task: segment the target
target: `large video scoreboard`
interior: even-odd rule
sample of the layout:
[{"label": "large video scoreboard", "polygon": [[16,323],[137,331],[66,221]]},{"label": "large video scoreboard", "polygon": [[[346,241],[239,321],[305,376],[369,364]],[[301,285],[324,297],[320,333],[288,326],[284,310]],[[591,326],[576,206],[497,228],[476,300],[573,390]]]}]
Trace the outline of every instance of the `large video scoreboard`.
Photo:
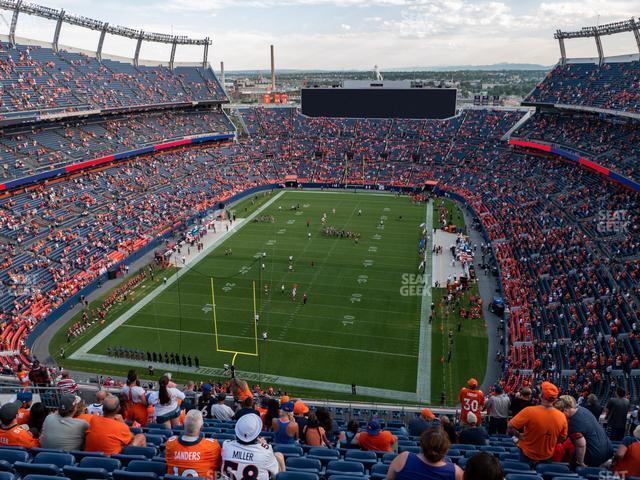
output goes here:
[{"label": "large video scoreboard", "polygon": [[448,88],[377,88],[303,88],[301,101],[302,113],[311,117],[395,118],[436,119],[442,119],[454,116],[456,112],[456,89]]}]

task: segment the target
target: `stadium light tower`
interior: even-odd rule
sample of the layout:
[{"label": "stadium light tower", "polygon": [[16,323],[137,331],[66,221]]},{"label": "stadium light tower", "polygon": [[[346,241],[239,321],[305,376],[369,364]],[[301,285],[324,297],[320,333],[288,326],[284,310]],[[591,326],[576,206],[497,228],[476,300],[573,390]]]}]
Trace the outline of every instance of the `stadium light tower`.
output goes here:
[{"label": "stadium light tower", "polygon": [[560,49],[561,57],[561,62],[563,66],[566,64],[566,50],[564,40],[564,36],[563,38],[562,33],[559,29],[556,32],[556,37],[558,40]]},{"label": "stadium light tower", "polygon": [[633,31],[637,46],[639,52],[640,54],[640,28],[638,24],[633,17],[632,19],[631,17],[630,22]]},{"label": "stadium light tower", "polygon": [[105,39],[109,24],[105,23],[101,31],[99,39],[98,46],[96,52],[96,57],[100,63],[102,60],[102,51]]},{"label": "stadium light tower", "polygon": [[65,11],[61,10],[58,16],[54,33],[54,35],[52,43],[52,48],[54,52],[58,52],[58,47],[59,39],[63,22],[65,17]]},{"label": "stadium light tower", "polygon": [[593,27],[593,34],[598,52],[599,64],[601,67],[604,61],[604,55],[603,48],[598,27]]},{"label": "stadium light tower", "polygon": [[9,43],[13,46],[15,46],[15,35],[17,24],[20,8],[22,0],[17,0],[16,7],[13,11],[9,35]]}]

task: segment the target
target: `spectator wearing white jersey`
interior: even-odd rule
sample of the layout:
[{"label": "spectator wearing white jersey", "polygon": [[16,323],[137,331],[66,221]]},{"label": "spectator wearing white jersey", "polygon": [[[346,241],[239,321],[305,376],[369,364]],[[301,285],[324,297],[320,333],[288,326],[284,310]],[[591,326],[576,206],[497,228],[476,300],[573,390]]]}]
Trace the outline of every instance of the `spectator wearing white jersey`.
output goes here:
[{"label": "spectator wearing white jersey", "polygon": [[270,476],[274,477],[285,469],[284,457],[278,452],[274,453],[272,447],[258,436],[262,430],[262,421],[258,415],[250,413],[241,417],[237,422],[235,428],[236,439],[224,441],[222,448],[222,478],[228,479],[239,478],[251,478],[257,480],[268,480]]},{"label": "spectator wearing white jersey", "polygon": [[105,390],[100,390],[96,392],[96,402],[91,404],[87,406],[87,413],[93,415],[98,415],[102,416],[103,412],[103,403],[108,394]]}]

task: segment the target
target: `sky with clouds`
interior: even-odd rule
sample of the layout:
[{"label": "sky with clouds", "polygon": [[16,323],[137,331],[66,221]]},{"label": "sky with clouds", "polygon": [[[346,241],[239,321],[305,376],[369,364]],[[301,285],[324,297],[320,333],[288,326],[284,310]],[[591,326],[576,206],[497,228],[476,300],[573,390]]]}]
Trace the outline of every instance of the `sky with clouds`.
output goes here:
[{"label": "sky with clouds", "polygon": [[[498,62],[554,64],[559,56],[557,43],[552,36],[556,29],[568,30],[640,16],[640,1],[635,0],[368,0],[42,0],[37,3],[123,26],[151,31],[213,38],[209,59],[216,69],[222,59],[227,70],[269,69],[269,44],[276,45],[276,67],[300,69],[370,69],[377,64],[381,70],[391,68],[500,63]],[[55,26],[52,22],[21,15],[17,32],[18,36],[50,41]],[[99,33],[65,25],[59,43],[94,50]],[[615,55],[636,52],[634,36],[630,33],[602,39],[606,55]],[[135,41],[107,36],[104,52],[131,57],[135,49]],[[566,43],[569,57],[596,56],[593,40],[577,40]],[[164,59],[169,56],[170,46],[143,44],[141,58]],[[201,58],[202,52],[198,47],[178,47],[176,61],[193,61]],[[0,33],[6,34],[12,13],[1,10]]]}]

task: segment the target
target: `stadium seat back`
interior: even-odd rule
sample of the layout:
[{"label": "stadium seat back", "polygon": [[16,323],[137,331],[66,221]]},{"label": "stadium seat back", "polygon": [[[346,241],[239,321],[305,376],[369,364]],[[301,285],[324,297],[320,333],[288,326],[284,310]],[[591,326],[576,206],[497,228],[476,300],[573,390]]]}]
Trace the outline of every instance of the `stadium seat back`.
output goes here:
[{"label": "stadium seat back", "polygon": [[506,474],[505,480],[543,480],[541,476],[536,474],[516,473]]},{"label": "stadium seat back", "polygon": [[112,474],[113,480],[155,480],[159,477],[155,472],[133,472],[122,470],[115,470]]},{"label": "stadium seat back", "polygon": [[389,464],[394,460],[397,455],[396,453],[385,453],[382,457],[382,462],[385,464]]},{"label": "stadium seat back", "polygon": [[99,469],[101,468],[106,470],[109,472],[113,472],[113,471],[121,468],[121,462],[118,460],[113,458],[85,457],[80,462],[78,466],[82,468],[95,468]]},{"label": "stadium seat back", "polygon": [[287,471],[302,471],[314,473],[319,474],[322,468],[321,462],[317,459],[298,457],[290,457],[286,459],[286,467]]},{"label": "stadium seat back", "polygon": [[123,466],[124,466],[128,465],[131,461],[138,460],[146,461],[147,457],[143,455],[132,455],[118,454],[114,454],[110,457],[119,460]]},{"label": "stadium seat back", "polygon": [[273,452],[280,452],[285,458],[294,457],[299,457],[303,455],[303,448],[297,445],[285,444],[273,444]]},{"label": "stadium seat back", "polygon": [[139,446],[125,446],[121,453],[125,455],[142,455],[150,459],[157,455],[157,449],[152,446],[143,447]]},{"label": "stadium seat back", "polygon": [[167,467],[165,463],[156,462],[147,460],[139,461],[141,460],[132,460],[128,465],[126,469],[127,472],[152,472],[158,476],[164,476],[167,472]]},{"label": "stadium seat back", "polygon": [[333,475],[347,474],[350,475],[364,475],[365,470],[363,464],[358,462],[349,461],[341,460],[333,460],[328,463],[325,475],[330,478]]},{"label": "stadium seat back", "polygon": [[110,472],[102,468],[87,468],[76,466],[65,466],[63,469],[64,475],[71,480],[87,480],[91,479],[102,480],[107,480],[111,478]]},{"label": "stadium seat back", "polygon": [[550,478],[572,473],[567,465],[559,464],[552,464],[539,464],[536,468],[536,472],[546,479],[552,479]]},{"label": "stadium seat back", "polygon": [[386,479],[387,474],[389,465],[381,463],[379,463],[372,466],[370,478],[373,480],[382,480]]},{"label": "stadium seat back", "polygon": [[60,468],[62,468],[67,465],[71,465],[75,464],[75,458],[73,455],[66,453],[41,452],[36,454],[35,458],[33,459],[33,463],[53,464]]},{"label": "stadium seat back", "polygon": [[29,453],[25,450],[12,449],[6,448],[2,448],[0,451],[0,460],[8,462],[11,466],[16,462],[27,462],[29,458]]},{"label": "stadium seat back", "polygon": [[517,470],[520,471],[531,471],[531,469],[530,465],[524,462],[518,461],[505,461],[501,463],[503,469]]},{"label": "stadium seat back", "polygon": [[[23,480],[71,480],[66,477],[54,476],[46,475],[34,474],[30,474],[23,478]],[[4,480],[6,479],[1,479]]]},{"label": "stadium seat back", "polygon": [[5,471],[0,471],[0,480],[15,480],[15,476],[13,473]]},{"label": "stadium seat back", "polygon": [[319,476],[317,474],[308,472],[298,472],[287,471],[283,472],[277,473],[276,480],[319,480]]},{"label": "stadium seat back", "polygon": [[39,463],[15,462],[13,465],[14,470],[21,476],[19,477],[24,477],[30,474],[40,475],[55,476],[59,475],[60,471],[59,467],[53,464]]}]

